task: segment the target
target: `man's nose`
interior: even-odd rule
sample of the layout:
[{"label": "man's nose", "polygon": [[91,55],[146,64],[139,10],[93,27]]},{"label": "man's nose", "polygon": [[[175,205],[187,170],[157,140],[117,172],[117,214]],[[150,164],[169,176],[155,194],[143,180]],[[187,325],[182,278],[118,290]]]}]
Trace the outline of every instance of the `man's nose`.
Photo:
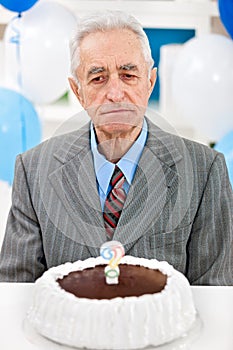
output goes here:
[{"label": "man's nose", "polygon": [[119,102],[123,101],[124,97],[124,88],[123,83],[120,78],[121,77],[111,77],[108,82],[106,88],[107,89],[106,94],[107,99],[112,102]]}]

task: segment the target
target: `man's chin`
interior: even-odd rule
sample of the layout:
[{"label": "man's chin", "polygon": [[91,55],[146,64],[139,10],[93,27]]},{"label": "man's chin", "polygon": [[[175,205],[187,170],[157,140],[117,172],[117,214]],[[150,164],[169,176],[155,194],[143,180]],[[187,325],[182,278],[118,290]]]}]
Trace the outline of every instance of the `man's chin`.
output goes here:
[{"label": "man's chin", "polygon": [[107,123],[103,124],[95,125],[95,129],[96,127],[97,131],[102,132],[106,134],[114,135],[121,134],[129,134],[135,130],[135,128],[139,127],[135,125],[123,123],[115,122],[111,122],[113,123]]}]

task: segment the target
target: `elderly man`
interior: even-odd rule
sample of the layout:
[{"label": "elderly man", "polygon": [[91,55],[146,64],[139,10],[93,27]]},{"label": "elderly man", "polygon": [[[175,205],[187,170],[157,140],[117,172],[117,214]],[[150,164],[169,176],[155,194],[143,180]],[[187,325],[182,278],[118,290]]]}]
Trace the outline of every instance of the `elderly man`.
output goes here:
[{"label": "elderly man", "polygon": [[204,146],[168,133],[153,124],[146,116],[146,108],[156,80],[156,74],[147,38],[140,24],[133,17],[120,12],[108,12],[85,18],[80,22],[75,36],[71,43],[72,73],[73,77],[69,79],[72,90],[90,118],[90,123],[79,130],[52,138],[17,158],[13,191],[13,199],[0,259],[0,281],[34,281],[48,268],[67,262],[99,255],[99,247],[107,240],[118,240],[124,245],[126,254],[167,261],[187,276],[191,284],[233,285],[233,196],[224,159],[221,154]]}]

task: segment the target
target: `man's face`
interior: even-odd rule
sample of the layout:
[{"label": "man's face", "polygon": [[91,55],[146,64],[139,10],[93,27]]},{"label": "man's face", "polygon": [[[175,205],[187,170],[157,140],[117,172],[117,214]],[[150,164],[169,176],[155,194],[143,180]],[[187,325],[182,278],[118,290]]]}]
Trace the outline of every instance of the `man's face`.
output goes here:
[{"label": "man's face", "polygon": [[150,80],[148,77],[148,67],[145,61],[140,43],[135,34],[131,31],[127,29],[121,29],[105,32],[98,32],[87,35],[81,42],[80,51],[80,64],[76,72],[80,85],[79,89],[71,85],[84,109],[87,111],[95,126],[96,130],[111,134],[118,133],[129,133],[136,127],[141,127],[143,118],[148,102],[149,97],[153,89],[156,77],[156,73],[153,69]]}]

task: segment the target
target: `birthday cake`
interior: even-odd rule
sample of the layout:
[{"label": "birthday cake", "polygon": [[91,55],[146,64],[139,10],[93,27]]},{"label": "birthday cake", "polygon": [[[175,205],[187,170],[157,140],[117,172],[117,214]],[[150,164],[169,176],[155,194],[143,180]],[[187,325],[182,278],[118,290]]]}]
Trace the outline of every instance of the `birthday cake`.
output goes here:
[{"label": "birthday cake", "polygon": [[196,318],[196,312],[189,283],[185,276],[176,270],[166,262],[160,262],[154,259],[150,260],[126,256],[121,259],[119,266],[120,272],[118,284],[106,284],[104,272],[106,261],[101,257],[88,259],[84,261],[78,261],[74,263],[68,263],[49,269],[36,281],[32,305],[28,313],[28,318],[37,332],[53,341],[78,348],[99,349],[137,349],[149,346],[157,346],[174,340],[182,336],[190,330]]}]

